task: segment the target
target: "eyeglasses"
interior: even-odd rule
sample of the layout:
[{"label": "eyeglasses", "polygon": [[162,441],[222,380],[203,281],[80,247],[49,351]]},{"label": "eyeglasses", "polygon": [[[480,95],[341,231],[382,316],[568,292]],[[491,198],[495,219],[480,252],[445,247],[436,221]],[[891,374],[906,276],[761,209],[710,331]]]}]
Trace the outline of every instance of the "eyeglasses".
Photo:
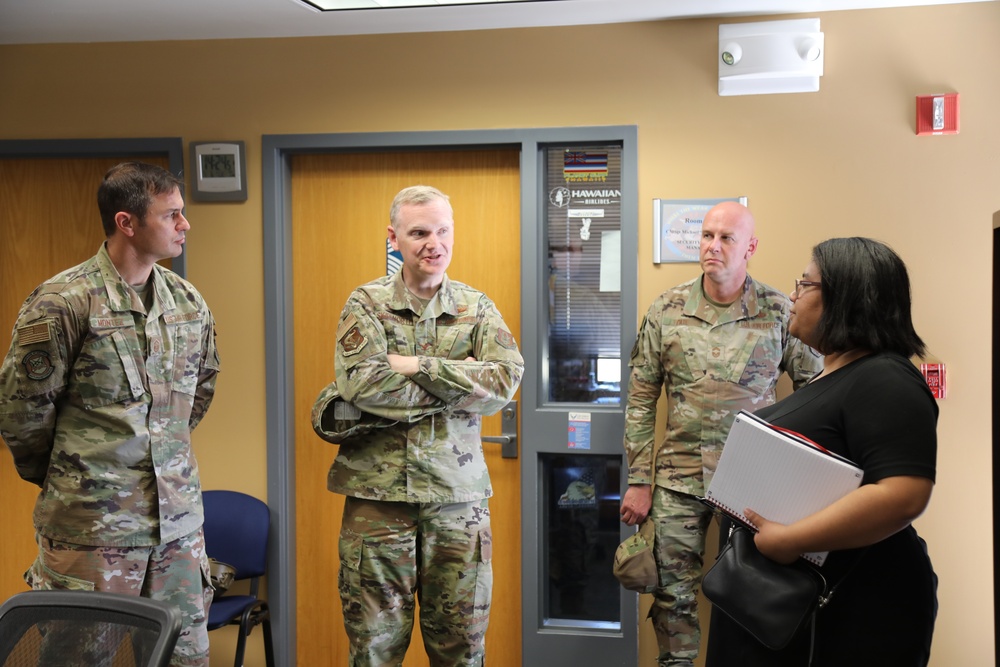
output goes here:
[{"label": "eyeglasses", "polygon": [[796,279],[793,294],[798,295],[802,287],[816,286],[820,286],[822,282],[816,281],[804,280],[800,279]]}]

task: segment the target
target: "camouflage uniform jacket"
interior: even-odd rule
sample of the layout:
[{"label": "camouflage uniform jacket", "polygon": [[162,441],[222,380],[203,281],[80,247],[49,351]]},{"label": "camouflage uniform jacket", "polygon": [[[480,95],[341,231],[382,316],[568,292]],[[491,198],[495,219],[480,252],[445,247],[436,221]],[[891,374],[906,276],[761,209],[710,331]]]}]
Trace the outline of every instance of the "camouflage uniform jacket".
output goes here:
[{"label": "camouflage uniform jacket", "polygon": [[[747,276],[742,297],[727,308],[715,306],[705,298],[700,277],[667,291],[655,300],[643,320],[630,358],[631,374],[626,414],[624,445],[629,465],[628,484],[655,484],[681,493],[702,496],[713,474],[726,437],[738,410],[752,411],[774,403],[776,384],[782,370],[788,373],[796,389],[822,369],[822,357],[788,333],[787,324],[790,301],[784,294]],[[662,386],[666,394],[666,424],[664,441],[654,455],[655,416]]]},{"label": "camouflage uniform jacket", "polygon": [[0,434],[10,447],[19,476],[42,487],[33,513],[36,531],[54,540],[97,546],[146,546],[169,542],[199,529],[203,519],[198,470],[189,436],[210,405],[219,366],[212,315],[196,289],[173,272],[156,265],[152,273],[153,302],[149,314],[132,288],[120,277],[104,245],[95,257],[44,282],[22,304],[8,353],[0,370]]},{"label": "camouflage uniform jacket", "polygon": [[[480,437],[481,416],[496,413],[514,397],[523,373],[523,360],[512,334],[492,301],[481,292],[447,278],[426,306],[406,288],[400,271],[357,288],[348,299],[338,325],[336,352],[336,386],[343,399],[359,410],[396,423],[342,441],[328,477],[329,490],[365,499],[418,503],[466,502],[491,497],[492,491]],[[419,370],[410,378],[391,370],[387,357],[389,353],[418,357]],[[334,406],[320,405],[319,413]]]}]

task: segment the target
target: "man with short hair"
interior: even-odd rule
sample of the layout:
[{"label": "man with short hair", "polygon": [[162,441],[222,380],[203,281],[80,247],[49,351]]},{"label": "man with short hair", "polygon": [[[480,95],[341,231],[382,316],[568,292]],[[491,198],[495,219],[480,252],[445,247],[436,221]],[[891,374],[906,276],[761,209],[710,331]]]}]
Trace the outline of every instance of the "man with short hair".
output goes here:
[{"label": "man with short hair", "polygon": [[339,583],[352,667],[400,665],[410,642],[415,604],[419,596],[421,633],[431,664],[437,667],[483,666],[492,587],[492,539],[488,498],[493,495],[480,437],[481,416],[496,413],[514,397],[523,373],[523,361],[513,336],[493,302],[482,292],[447,278],[454,240],[453,212],[447,196],[427,185],[402,189],[390,208],[389,242],[403,256],[401,270],[356,288],[343,308],[337,332],[335,380],[322,391],[313,410],[313,427],[321,437],[341,445],[328,477],[328,489],[346,495],[339,545],[340,564]]},{"label": "man with short hair", "polygon": [[[24,577],[32,588],[108,591],[166,601],[182,611],[182,630],[170,664],[179,667],[208,666],[207,614],[212,595],[202,530],[203,514],[198,467],[191,446],[191,432],[205,414],[213,398],[219,365],[213,317],[200,294],[190,283],[155,262],[180,255],[190,225],[183,214],[182,181],[158,166],[128,161],[109,169],[98,191],[98,204],[107,239],[94,257],[47,280],[28,297],[19,312],[10,348],[0,370],[0,434],[9,446],[20,477],[40,487],[34,513],[39,555]],[[103,665],[107,637],[77,646],[81,665]]]},{"label": "man with short hair", "polygon": [[[821,356],[788,334],[789,297],[749,277],[746,267],[758,244],[750,211],[738,202],[719,203],[706,213],[702,227],[700,254],[702,276],[666,291],[652,303],[642,323],[632,354],[624,443],[629,466],[628,488],[621,504],[621,521],[634,526],[649,517],[655,524],[655,554],[660,580],[650,612],[659,647],[659,667],[691,667],[699,651],[700,631],[697,613],[697,594],[702,572],[706,532],[712,512],[700,501],[714,472],[729,428],[740,409],[752,411],[773,403],[779,373],[788,373],[797,389],[822,369]],[[654,446],[656,408],[662,389],[666,392],[666,434],[658,450]]]}]

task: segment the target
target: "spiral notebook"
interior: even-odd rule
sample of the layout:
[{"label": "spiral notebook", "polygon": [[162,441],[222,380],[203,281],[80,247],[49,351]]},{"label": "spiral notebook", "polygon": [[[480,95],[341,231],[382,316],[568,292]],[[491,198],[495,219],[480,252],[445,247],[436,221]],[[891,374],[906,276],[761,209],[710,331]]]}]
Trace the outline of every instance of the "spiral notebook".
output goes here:
[{"label": "spiral notebook", "polygon": [[[785,524],[792,523],[826,507],[860,486],[864,472],[847,459],[826,450],[799,434],[776,427],[744,410],[737,415],[727,437],[717,468],[706,493],[705,502],[744,524],[753,526],[742,512],[748,507],[770,520]],[[824,562],[829,552],[803,553],[804,558],[818,565]]]}]

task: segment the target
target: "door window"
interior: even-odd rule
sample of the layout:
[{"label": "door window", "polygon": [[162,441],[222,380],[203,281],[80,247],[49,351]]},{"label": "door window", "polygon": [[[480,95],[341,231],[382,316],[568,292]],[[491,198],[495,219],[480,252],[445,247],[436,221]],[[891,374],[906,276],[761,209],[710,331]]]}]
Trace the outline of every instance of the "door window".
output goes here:
[{"label": "door window", "polygon": [[546,516],[544,560],[547,574],[543,618],[544,625],[572,626],[617,630],[621,624],[620,585],[611,574],[616,549],[621,539],[619,521],[621,457],[616,455],[572,454],[543,454],[542,461],[544,480],[543,502]]},{"label": "door window", "polygon": [[563,146],[545,148],[545,178],[548,202],[544,212],[548,251],[547,299],[548,303],[548,400],[556,403],[619,404],[621,393],[620,333],[621,329],[620,241],[621,237],[621,146]]}]

